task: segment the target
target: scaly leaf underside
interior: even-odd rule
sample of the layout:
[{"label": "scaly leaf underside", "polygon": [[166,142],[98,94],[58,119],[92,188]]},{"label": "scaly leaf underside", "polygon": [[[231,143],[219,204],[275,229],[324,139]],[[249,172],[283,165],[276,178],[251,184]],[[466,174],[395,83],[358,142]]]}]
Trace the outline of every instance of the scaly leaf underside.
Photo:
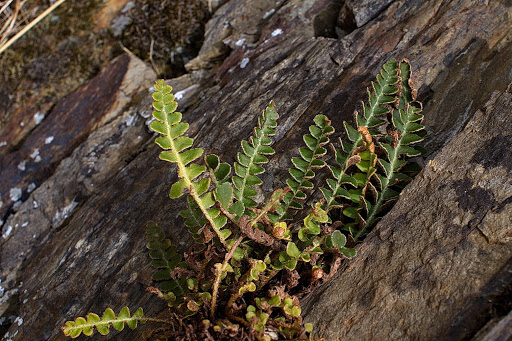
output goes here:
[{"label": "scaly leaf underside", "polygon": [[[386,122],[381,118],[390,112],[389,105],[396,102],[399,91],[400,83],[400,73],[396,59],[392,59],[385,64],[380,72],[377,76],[377,81],[372,83],[372,90],[368,89],[368,103],[363,103],[363,112],[361,116],[356,113],[356,123],[357,127],[363,127],[367,129],[373,128]],[[363,137],[362,133],[345,122],[344,125],[350,143],[340,141],[342,150],[335,150],[335,159],[339,167],[330,167],[331,172],[334,180],[330,179],[327,181],[329,188],[321,188],[323,194],[326,200],[325,209],[330,209],[334,207],[341,207],[342,203],[338,199],[351,199],[351,194],[345,189],[345,185],[349,184],[354,187],[358,187],[356,179],[346,173],[347,170],[353,162],[354,154],[363,143]]]},{"label": "scaly leaf underside", "polygon": [[268,163],[268,159],[265,155],[272,155],[276,152],[270,147],[271,141],[270,136],[274,136],[277,123],[278,116],[273,102],[271,102],[258,119],[258,125],[254,130],[253,136],[250,137],[249,141],[241,141],[242,151],[237,154],[237,161],[234,165],[235,174],[232,179],[235,203],[231,212],[240,217],[243,213],[252,217],[253,213],[247,209],[255,207],[259,205],[252,199],[257,193],[254,187],[263,184],[258,175],[263,173],[264,169],[261,165]]},{"label": "scaly leaf underside", "polygon": [[203,150],[199,148],[195,149],[189,149],[193,143],[193,138],[182,136],[188,130],[189,124],[181,122],[182,114],[175,111],[177,107],[177,103],[174,97],[171,93],[172,87],[168,85],[162,80],[158,80],[155,84],[155,91],[152,96],[154,100],[153,105],[154,109],[153,116],[156,120],[150,124],[150,128],[156,132],[164,135],[157,138],[155,142],[164,150],[160,155],[160,159],[177,164],[179,181],[172,185],[170,193],[170,198],[176,198],[180,197],[185,189],[187,189],[201,211],[204,215],[219,238],[221,242],[225,245],[225,239],[229,234],[230,230],[222,230],[227,221],[226,216],[220,214],[220,210],[214,207],[215,201],[212,193],[208,191],[210,186],[210,178],[204,178],[198,181],[195,180],[206,171],[206,167],[192,162],[203,156]]},{"label": "scaly leaf underside", "polygon": [[328,136],[334,133],[334,128],[330,125],[330,121],[325,115],[317,115],[314,119],[315,124],[309,127],[310,134],[303,135],[303,140],[307,148],[299,148],[300,157],[296,157],[292,158],[293,167],[289,169],[289,174],[293,177],[287,180],[287,184],[291,189],[284,198],[282,203],[276,212],[280,221],[288,220],[293,217],[288,213],[288,209],[303,209],[303,205],[297,201],[306,199],[306,195],[303,190],[312,190],[314,185],[311,180],[315,177],[314,169],[318,169],[325,166],[325,162],[321,159],[327,152],[324,146],[330,142]]},{"label": "scaly leaf underside", "polygon": [[95,327],[99,333],[106,336],[110,331],[110,324],[118,331],[123,331],[125,323],[132,329],[136,328],[138,323],[145,323],[148,319],[144,317],[142,308],[139,308],[131,317],[128,306],[123,308],[122,309],[117,317],[111,308],[106,309],[101,319],[97,314],[89,313],[86,318],[80,317],[73,321],[68,321],[62,328],[65,335],[75,339],[77,337],[82,333],[87,336],[92,336]]}]

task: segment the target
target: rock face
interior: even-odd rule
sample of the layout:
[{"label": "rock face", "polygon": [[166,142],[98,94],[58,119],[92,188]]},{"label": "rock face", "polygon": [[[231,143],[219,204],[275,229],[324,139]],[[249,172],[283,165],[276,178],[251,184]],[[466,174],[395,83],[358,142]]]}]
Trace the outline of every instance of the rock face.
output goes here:
[{"label": "rock face", "polygon": [[[204,45],[198,57],[186,65],[191,73],[170,82],[181,95],[180,108],[198,145],[230,162],[238,150],[238,142],[249,135],[258,115],[272,98],[281,116],[274,146],[276,154],[269,164],[262,188],[266,191],[284,184],[291,158],[316,113],[327,114],[342,139],[342,120],[352,121],[352,113],[378,69],[387,59],[407,57],[411,60],[429,135],[426,144],[431,159],[423,172],[402,195],[398,203],[360,247],[358,257],[344,266],[339,277],[307,298],[306,318],[315,322],[318,334],[330,339],[388,339],[390,334],[403,339],[435,338],[465,340],[477,334],[488,339],[505,330],[510,318],[497,322],[510,311],[510,285],[510,229],[505,220],[511,216],[510,150],[511,128],[507,115],[511,109],[511,94],[504,92],[512,81],[512,30],[508,24],[512,11],[510,1],[393,1],[382,7],[380,1],[364,1],[369,5],[361,9],[354,1],[342,6],[331,1],[291,0],[287,1],[231,0],[219,7],[208,25]],[[21,174],[17,163],[2,155],[2,174],[12,174],[8,189],[37,181],[37,189],[29,194],[24,190],[15,213],[7,203],[4,210],[0,256],[0,312],[8,329],[5,340],[63,340],[59,327],[67,320],[91,311],[99,313],[110,307],[117,311],[123,306],[144,307],[147,316],[156,315],[165,308],[159,300],[143,291],[151,284],[149,262],[145,250],[145,225],[148,220],[156,220],[183,251],[188,245],[181,219],[176,217],[185,202],[168,200],[169,185],[176,180],[175,170],[157,160],[158,148],[154,146],[144,124],[150,113],[150,98],[135,91],[128,93],[125,107],[105,120],[106,111],[52,163],[52,170],[37,178],[37,167],[29,177]],[[340,26],[341,11],[363,21],[338,28],[348,34],[341,39],[319,36],[325,32],[341,32],[335,27],[326,27],[326,20]],[[107,74],[123,79],[116,67],[119,60],[107,68],[97,82],[105,85]],[[91,94],[83,109],[94,112],[94,100],[110,90]],[[154,76],[148,68],[138,83],[142,89]],[[139,338],[138,332],[124,332],[118,339]],[[35,147],[24,142],[18,152]],[[61,102],[55,108],[74,108]],[[65,109],[71,118],[77,112]]]},{"label": "rock face", "polygon": [[422,173],[403,191],[397,204],[380,222],[359,249],[358,257],[346,265],[338,278],[330,282],[308,300],[305,316],[319,329],[317,334],[329,340],[394,339],[468,340],[493,317],[493,311],[504,314],[512,309],[511,293],[512,243],[512,158],[509,153],[512,140],[512,123],[509,118],[512,111],[512,94],[496,92],[482,110],[478,111],[463,131],[451,140],[426,166]]}]

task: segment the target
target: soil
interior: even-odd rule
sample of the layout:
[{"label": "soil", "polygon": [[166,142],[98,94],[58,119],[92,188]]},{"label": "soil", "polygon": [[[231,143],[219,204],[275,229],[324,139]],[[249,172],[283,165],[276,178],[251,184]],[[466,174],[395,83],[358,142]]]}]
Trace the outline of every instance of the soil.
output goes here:
[{"label": "soil", "polygon": [[[0,56],[0,130],[4,128],[12,114],[28,106],[45,109],[44,103],[54,104],[67,94],[77,89],[100,71],[106,64],[117,56],[128,51],[134,54],[152,66],[160,77],[167,78],[177,77],[185,72],[184,65],[187,61],[196,56],[202,43],[205,23],[211,16],[206,2],[199,0],[130,1],[126,0],[68,0],[33,28]],[[28,22],[38,15],[50,5],[50,1],[37,0],[25,5],[21,12],[24,21]]]}]

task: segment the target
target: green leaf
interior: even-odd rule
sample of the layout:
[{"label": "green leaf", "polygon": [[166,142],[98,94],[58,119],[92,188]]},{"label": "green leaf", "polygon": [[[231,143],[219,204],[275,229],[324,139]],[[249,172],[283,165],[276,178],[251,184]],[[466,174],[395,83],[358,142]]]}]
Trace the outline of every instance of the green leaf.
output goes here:
[{"label": "green leaf", "polygon": [[359,140],[361,138],[361,134],[355,129],[351,126],[345,121],[343,123],[348,137],[350,141],[354,142]]},{"label": "green leaf", "polygon": [[200,157],[203,153],[203,149],[197,148],[199,149],[191,149],[186,151],[181,154],[180,153],[181,158],[181,162],[186,166],[186,165]]},{"label": "green leaf", "polygon": [[233,198],[233,189],[230,183],[224,183],[217,188],[215,192],[216,199],[219,201],[224,209],[228,210],[232,202]]},{"label": "green leaf", "polygon": [[111,308],[106,309],[101,320],[100,320],[98,315],[91,313],[87,314],[87,320],[82,317],[78,317],[75,321],[67,321],[65,325],[62,328],[64,335],[74,338],[78,337],[82,332],[87,336],[93,335],[93,328],[96,328],[101,335],[108,335],[110,324],[112,324],[116,330],[120,331],[124,329],[125,322],[131,329],[135,329],[138,323],[145,323],[146,319],[144,318],[142,308],[139,308],[131,317],[128,307],[124,307],[117,318]]},{"label": "green leaf", "polygon": [[237,201],[231,205],[229,209],[229,213],[237,215],[239,217],[241,217],[243,214],[245,210],[245,207],[243,203],[239,201]]},{"label": "green leaf", "polygon": [[345,236],[339,230],[335,230],[331,235],[332,244],[336,247],[341,250],[345,245],[347,240]]},{"label": "green leaf", "polygon": [[186,188],[186,183],[184,179],[181,180],[173,184],[171,188],[170,194],[169,194],[171,199],[174,199],[179,197],[183,194],[183,190]]},{"label": "green leaf", "polygon": [[[258,125],[254,130],[254,134],[249,139],[249,141],[241,141],[242,153],[237,154],[238,161],[235,165],[235,170],[236,176],[232,176],[232,182],[235,188],[234,195],[236,202],[242,202],[245,208],[256,207],[257,203],[252,199],[257,193],[251,186],[261,186],[262,182],[257,175],[262,174],[265,169],[260,165],[268,162],[268,160],[264,155],[274,154],[276,152],[269,146],[272,142],[269,136],[276,134],[274,129],[277,125],[275,120],[279,117],[272,102],[263,112],[263,113],[258,119]],[[240,207],[235,210],[239,211]]]},{"label": "green leaf", "polygon": [[204,194],[208,189],[210,185],[210,180],[209,178],[205,178],[196,183],[193,183],[192,185],[194,189],[194,194],[197,194],[195,195],[200,196]]},{"label": "green leaf", "polygon": [[340,249],[341,253],[347,258],[349,259],[355,257],[357,253],[357,251],[353,248],[344,248],[344,247]]},{"label": "green leaf", "polygon": [[291,242],[288,242],[286,250],[286,252],[290,257],[295,258],[299,258],[301,254],[295,243]]},{"label": "green leaf", "polygon": [[358,217],[357,209],[353,207],[349,207],[343,210],[343,214],[348,217],[355,219]]},{"label": "green leaf", "polygon": [[[176,253],[176,247],[172,245],[170,240],[165,238],[165,236],[161,228],[155,223],[151,221],[147,223],[146,229],[147,243],[146,247],[150,250],[150,256],[152,259],[151,265],[157,270],[153,275],[153,279],[157,281],[166,280],[170,280],[170,273],[177,267],[185,268],[187,266],[183,261],[182,256]],[[161,283],[161,289],[164,285],[168,285],[172,282],[171,287],[176,289],[172,291],[177,297],[181,297],[188,292],[187,288],[182,287],[175,279]]]}]

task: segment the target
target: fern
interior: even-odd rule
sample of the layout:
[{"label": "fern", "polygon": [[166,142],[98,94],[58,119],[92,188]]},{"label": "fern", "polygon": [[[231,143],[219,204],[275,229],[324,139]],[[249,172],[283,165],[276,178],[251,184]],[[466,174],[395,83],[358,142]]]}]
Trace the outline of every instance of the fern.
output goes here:
[{"label": "fern", "polygon": [[407,158],[422,155],[421,149],[416,149],[411,146],[423,140],[423,126],[420,124],[423,119],[421,103],[416,101],[416,90],[412,88],[411,73],[410,63],[404,59],[399,65],[401,82],[401,90],[400,95],[392,114],[392,126],[395,129],[391,135],[386,138],[385,142],[380,142],[379,145],[385,150],[386,160],[383,158],[378,158],[378,163],[384,174],[376,174],[377,184],[377,197],[375,203],[369,210],[367,219],[363,228],[355,235],[356,239],[368,232],[369,227],[373,225],[382,206],[394,199],[399,195],[399,188],[392,189],[401,182],[408,182],[412,179],[407,175],[399,172],[407,162]]},{"label": "fern", "polygon": [[210,224],[223,244],[231,232],[227,229],[222,230],[227,221],[226,216],[220,214],[220,210],[213,208],[215,201],[211,192],[207,192],[210,186],[210,179],[206,178],[196,181],[195,180],[206,171],[207,167],[192,163],[204,154],[201,148],[189,149],[193,143],[193,139],[182,135],[188,130],[189,124],[181,122],[182,114],[175,111],[177,107],[177,103],[174,97],[171,93],[172,87],[166,84],[162,79],[155,83],[155,91],[152,95],[154,100],[153,106],[155,110],[152,115],[156,120],[150,124],[150,128],[164,136],[158,137],[155,142],[165,151],[160,153],[160,159],[177,164],[179,181],[173,184],[170,193],[171,198],[179,198],[187,188],[196,203],[198,207]]},{"label": "fern", "polygon": [[[363,104],[362,114],[355,113],[356,127],[343,123],[347,139],[336,148],[328,139],[335,131],[326,115],[317,115],[304,138],[305,147],[299,148],[299,156],[293,157],[286,188],[276,189],[263,204],[258,204],[255,199],[268,156],[274,154],[270,139],[275,133],[278,116],[273,102],[264,110],[251,137],[241,143],[242,151],[238,153],[233,167],[215,155],[204,156],[205,166],[199,164],[203,149],[191,149],[194,139],[184,136],[189,126],[183,122],[170,87],[160,80],[155,85],[153,122],[150,127],[161,135],[155,141],[163,150],[160,159],[177,164],[179,180],[171,187],[170,198],[178,198],[188,191],[187,202],[188,208],[180,212],[191,234],[202,245],[181,256],[154,221],[147,224],[147,245],[155,272],[152,278],[160,283],[160,289],[147,289],[165,301],[179,320],[197,315],[191,323],[176,323],[143,317],[141,308],[131,318],[127,307],[122,309],[118,318],[109,308],[101,321],[95,313],[68,323],[62,328],[67,336],[91,335],[96,327],[101,334],[107,334],[111,323],[117,330],[123,329],[125,321],[133,329],[140,322],[152,321],[169,323],[173,328],[160,328],[155,333],[163,333],[162,339],[170,337],[190,339],[192,330],[201,338],[213,339],[214,334],[222,339],[227,335],[233,339],[247,336],[262,341],[269,341],[270,329],[286,340],[311,340],[312,325],[303,324],[298,296],[307,293],[325,280],[333,277],[343,260],[356,257],[355,245],[365,236],[411,178],[406,166],[410,157],[421,155],[422,149],[416,144],[426,136],[422,126],[421,103],[416,101],[416,90],[412,87],[410,65],[406,59],[400,63],[393,59],[386,63],[368,91],[368,102]],[[325,199],[315,203],[302,221],[294,221],[290,211],[304,209],[302,202],[313,188],[315,173],[328,164],[321,159],[327,154],[327,143],[334,152],[334,165],[329,165],[330,177],[326,179],[326,187],[319,187]]]},{"label": "fern", "polygon": [[237,153],[237,161],[234,165],[235,174],[232,178],[233,189],[235,202],[230,208],[230,213],[235,214],[240,218],[243,214],[252,216],[253,214],[249,209],[259,205],[252,199],[258,193],[253,187],[263,184],[257,175],[262,174],[264,171],[262,164],[268,163],[268,158],[264,155],[272,155],[276,152],[269,146],[272,142],[270,137],[275,134],[276,121],[278,117],[273,101],[271,102],[258,119],[258,125],[254,130],[253,136],[250,137],[249,141],[241,141],[242,152]]},{"label": "fern", "polygon": [[144,323],[148,320],[167,323],[167,321],[148,318],[144,317],[142,308],[140,308],[130,317],[130,312],[128,307],[123,307],[117,317],[112,309],[108,308],[105,311],[101,319],[97,314],[89,313],[85,318],[79,317],[74,321],[69,321],[61,328],[65,335],[75,339],[77,337],[82,333],[87,336],[92,336],[95,327],[101,335],[106,335],[110,333],[110,324],[118,331],[123,331],[125,323],[132,329],[136,328],[138,323]]},{"label": "fern", "polygon": [[147,247],[150,251],[149,254],[152,260],[151,265],[158,270],[153,275],[153,280],[157,281],[161,281],[160,286],[161,290],[168,292],[172,292],[176,298],[182,297],[188,293],[188,289],[186,279],[182,278],[171,280],[171,272],[177,267],[185,269],[187,264],[182,261],[182,257],[176,253],[176,247],[172,245],[170,240],[165,238],[164,234],[160,227],[155,223],[151,221],[147,223]]},{"label": "fern", "polygon": [[[335,150],[335,160],[339,167],[330,166],[330,168],[334,181],[328,180],[329,189],[321,188],[323,194],[326,200],[325,207],[329,210],[335,207],[343,207],[342,203],[337,199],[353,199],[352,193],[345,189],[344,185],[350,185],[355,189],[358,185],[357,179],[346,173],[349,167],[361,161],[358,152],[358,148],[362,146],[364,141],[363,134],[357,129],[353,128],[345,121],[344,126],[349,142],[340,142],[342,150]],[[386,105],[397,101],[396,95],[399,91],[399,83],[400,83],[398,63],[395,59],[392,59],[385,64],[377,77],[377,81],[372,83],[372,87],[373,91],[367,88],[368,98],[368,104],[363,103],[363,113],[361,117],[356,111],[355,118],[357,126],[369,129],[374,128],[385,123],[382,117],[388,114],[391,110]],[[379,133],[373,130],[373,136]]]},{"label": "fern", "polygon": [[303,135],[304,142],[307,148],[299,148],[300,157],[296,157],[292,158],[292,163],[295,167],[288,169],[292,178],[287,180],[287,184],[292,190],[283,198],[283,203],[276,211],[279,216],[280,221],[293,219],[288,212],[289,208],[300,210],[304,207],[296,200],[304,200],[307,196],[303,191],[312,189],[314,184],[310,181],[315,177],[314,168],[318,169],[325,166],[325,162],[320,159],[327,153],[324,146],[330,142],[328,136],[334,133],[334,129],[330,124],[331,122],[323,115],[317,115],[314,119],[315,124],[309,127],[310,134]]}]

